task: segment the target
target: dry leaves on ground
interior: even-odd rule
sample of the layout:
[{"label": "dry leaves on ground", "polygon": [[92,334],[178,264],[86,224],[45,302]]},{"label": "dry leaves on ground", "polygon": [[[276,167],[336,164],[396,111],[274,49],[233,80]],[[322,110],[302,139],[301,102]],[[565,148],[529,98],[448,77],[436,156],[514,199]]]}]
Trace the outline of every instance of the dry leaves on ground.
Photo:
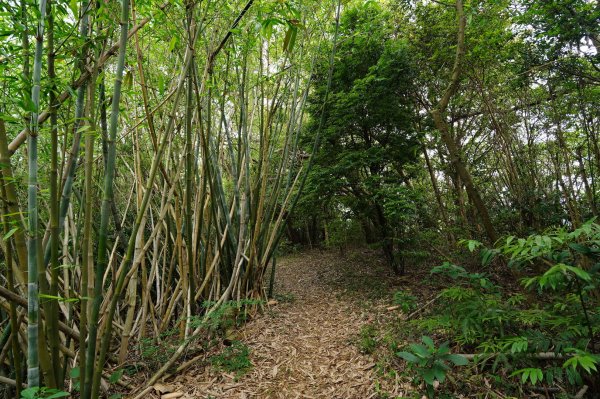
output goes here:
[{"label": "dry leaves on ground", "polygon": [[340,269],[340,259],[333,253],[313,251],[309,254],[281,259],[276,276],[276,292],[281,294],[284,299],[269,302],[267,312],[250,321],[240,332],[241,341],[250,348],[250,357],[253,367],[248,373],[238,378],[232,374],[216,371],[211,366],[194,368],[175,378],[173,382],[167,384],[174,393],[184,393],[181,398],[226,399],[281,399],[312,398],[367,399],[376,397],[374,367],[374,360],[368,355],[362,354],[354,343],[362,326],[372,318],[365,316],[364,308],[357,301],[342,295],[340,285],[331,283],[343,279],[346,272]]}]

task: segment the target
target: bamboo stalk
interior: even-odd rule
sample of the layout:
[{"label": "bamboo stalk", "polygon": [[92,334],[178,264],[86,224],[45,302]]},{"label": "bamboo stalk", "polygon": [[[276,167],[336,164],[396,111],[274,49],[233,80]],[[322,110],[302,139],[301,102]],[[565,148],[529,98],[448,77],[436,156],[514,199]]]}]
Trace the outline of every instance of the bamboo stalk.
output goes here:
[{"label": "bamboo stalk", "polygon": [[[48,45],[48,76],[51,85],[49,98],[50,106],[51,157],[50,176],[50,228],[51,234],[50,255],[50,270],[51,280],[49,294],[53,297],[58,297],[58,264],[59,234],[58,181],[58,129],[57,125],[58,121],[56,110],[56,82],[54,44],[54,20],[52,8],[52,0],[48,1],[48,33],[47,37]],[[58,388],[62,388],[62,382],[63,380],[59,349],[60,339],[58,326],[59,308],[57,300],[52,300],[49,305],[49,316],[47,322],[48,339],[53,368]]]},{"label": "bamboo stalk", "polygon": [[6,210],[4,214],[6,221],[16,228],[15,232],[11,238],[14,243],[18,261],[13,270],[15,276],[18,284],[25,284],[26,280],[25,274],[27,273],[27,251],[24,231],[25,227],[20,216],[21,214],[16,189],[15,180],[13,176],[13,171],[7,148],[7,134],[4,120],[0,119],[0,168],[2,172],[3,179],[6,183],[2,185],[3,200],[6,205]]},{"label": "bamboo stalk", "polygon": [[[95,364],[96,356],[96,341],[98,329],[99,312],[102,300],[102,278],[107,265],[107,235],[110,206],[113,200],[113,183],[115,171],[116,146],[115,142],[118,122],[121,91],[128,35],[129,13],[129,0],[123,0],[121,7],[121,17],[120,21],[121,29],[119,44],[119,51],[113,91],[109,137],[107,137],[108,153],[104,181],[104,190],[101,209],[96,271],[93,303],[89,326],[89,336],[86,357],[85,376],[86,382],[82,394],[83,399],[97,398],[100,384],[101,373],[104,363],[104,359],[101,353]],[[109,318],[107,325],[109,335],[113,320]]]},{"label": "bamboo stalk", "polygon": [[[190,68],[187,73],[186,96],[185,142],[185,152],[186,156],[185,177],[186,182],[185,189],[185,203],[184,207],[185,217],[185,238],[187,274],[188,285],[186,293],[187,311],[185,334],[187,337],[188,329],[188,324],[192,314],[195,309],[194,301],[195,283],[195,275],[193,259],[192,232],[192,225],[193,221],[192,212],[193,154],[192,131],[192,122],[194,109],[193,104],[193,78],[192,69]],[[191,43],[193,39],[192,24],[193,18],[192,14],[194,5],[190,2],[187,7],[188,12],[187,21],[188,41]]]},{"label": "bamboo stalk", "polygon": [[[15,378],[16,396],[20,398],[20,392],[22,384],[21,379],[21,352],[19,348],[18,336],[19,326],[17,319],[17,314],[15,305],[11,302],[9,311],[10,323],[7,329],[10,328],[11,332],[11,346],[13,357],[13,362],[15,373]],[[12,253],[11,242],[7,240],[5,250],[5,258],[7,263],[6,267],[8,288],[11,292],[15,292],[13,277],[13,257]],[[3,204],[3,209],[2,220],[4,227],[4,234],[7,235],[9,231],[9,224],[6,216],[8,207],[6,200]],[[1,185],[1,189],[3,198],[7,197],[5,185]],[[2,364],[2,360],[0,360],[0,364]]]},{"label": "bamboo stalk", "polygon": [[89,111],[89,129],[86,133],[85,137],[84,182],[84,214],[82,248],[80,318],[79,362],[80,374],[80,386],[85,387],[88,381],[86,378],[87,372],[87,363],[86,359],[87,353],[88,315],[90,308],[87,298],[93,294],[94,288],[94,283],[101,284],[101,282],[94,282],[93,263],[92,229],[93,211],[93,199],[94,145],[96,132],[95,117],[95,106],[96,74],[92,73],[87,92],[88,99],[87,103],[87,107]]},{"label": "bamboo stalk", "polygon": [[[78,86],[75,104],[75,117],[73,125],[73,140],[70,155],[65,168],[61,183],[62,187],[58,217],[58,230],[62,229],[67,212],[70,204],[72,191],[80,150],[83,126],[84,106],[86,94],[86,89],[85,85],[88,81],[88,78]],[[82,12],[80,24],[79,35],[85,44],[82,47],[76,63],[83,76],[85,72],[85,66],[88,50],[88,46],[87,42],[89,21],[88,12],[89,4],[87,0],[83,0],[81,8]],[[50,262],[52,247],[52,243],[47,241],[51,234],[47,230],[42,243],[44,251],[43,265],[46,266]],[[54,94],[53,103],[49,111],[50,117],[55,114],[60,104],[57,100]],[[51,221],[49,228],[52,229],[53,225]]]},{"label": "bamboo stalk", "polygon": [[39,13],[38,28],[36,34],[36,44],[34,60],[31,98],[34,109],[31,116],[31,124],[28,137],[28,253],[28,354],[27,358],[28,370],[28,387],[36,387],[40,385],[38,346],[39,327],[38,322],[39,309],[38,290],[38,212],[37,189],[38,160],[37,137],[39,132],[38,115],[40,103],[41,77],[44,28],[46,15],[46,0],[39,0]]}]

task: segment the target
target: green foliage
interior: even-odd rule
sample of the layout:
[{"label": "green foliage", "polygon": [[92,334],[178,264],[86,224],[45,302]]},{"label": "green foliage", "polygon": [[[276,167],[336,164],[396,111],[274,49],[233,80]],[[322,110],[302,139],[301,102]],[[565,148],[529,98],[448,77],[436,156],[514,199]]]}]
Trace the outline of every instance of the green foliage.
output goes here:
[{"label": "green foliage", "polygon": [[275,29],[281,28],[286,31],[283,43],[283,50],[287,52],[291,52],[295,45],[299,30],[304,28],[300,21],[302,20],[302,15],[300,10],[294,1],[286,1],[266,2],[262,2],[259,12],[258,18],[261,29],[261,35],[270,40]]},{"label": "green foliage", "polygon": [[[522,268],[537,262],[543,262],[548,268],[542,273],[522,280],[523,285],[527,288],[532,289],[537,288],[538,292],[548,290],[567,297],[577,296],[580,303],[579,312],[589,332],[589,339],[592,340],[594,334],[592,321],[597,315],[592,312],[588,303],[591,299],[589,293],[596,289],[600,280],[600,226],[592,220],[569,233],[564,229],[556,229],[543,235],[532,235],[524,239],[507,238],[505,242],[499,249],[504,254],[510,258],[512,264]],[[554,296],[554,309],[559,310],[568,306]],[[587,270],[582,266],[587,265]]]},{"label": "green foliage", "polygon": [[[221,332],[240,325],[246,321],[247,317],[247,311],[248,307],[255,306],[265,302],[261,300],[251,299],[244,299],[239,301],[228,301],[223,303],[215,309],[206,317],[201,316],[197,317],[192,317],[189,322],[192,328],[196,328],[202,326],[213,332]],[[208,309],[215,304],[215,302],[205,301],[203,306]]]},{"label": "green foliage", "polygon": [[563,364],[563,368],[567,368],[570,367],[575,370],[578,369],[583,369],[586,373],[591,374],[598,371],[596,366],[600,361],[600,356],[590,354],[578,349],[574,349],[574,354]]},{"label": "green foliage", "polygon": [[150,369],[157,369],[168,360],[170,356],[174,353],[176,345],[180,342],[177,338],[177,329],[171,329],[162,333],[159,340],[152,338],[142,338],[139,342],[139,348],[142,359],[149,365]]},{"label": "green foliage", "polygon": [[[405,167],[416,161],[419,148],[418,136],[414,124],[414,100],[410,94],[415,74],[407,44],[395,36],[389,12],[375,2],[346,8],[341,17],[335,67],[329,92],[328,81],[329,62],[326,58],[318,60],[313,87],[308,99],[311,117],[304,130],[303,142],[312,146],[315,132],[322,126],[322,137],[320,149],[315,155],[313,167],[308,177],[300,209],[309,210],[322,209],[334,232],[331,240],[335,246],[345,237],[349,228],[362,227],[367,243],[381,243],[391,264],[395,262],[394,253],[407,219],[414,219],[415,209],[414,192],[402,183],[401,175],[409,173]],[[327,93],[329,94],[327,106],[322,108]],[[354,226],[348,225],[349,216],[354,221]]]},{"label": "green foliage", "polygon": [[332,220],[327,223],[327,238],[325,244],[331,248],[342,248],[346,245],[354,243],[361,243],[364,239],[360,224],[355,219],[345,219],[341,217]]},{"label": "green foliage", "polygon": [[472,286],[482,290],[492,290],[496,287],[494,285],[485,273],[468,273],[465,268],[453,264],[449,262],[444,262],[442,265],[432,268],[431,274],[438,274],[445,275],[462,284],[466,284],[468,286]]},{"label": "green foliage", "polygon": [[115,371],[109,376],[109,383],[114,384],[118,382],[121,378],[124,372],[124,369],[120,369]]},{"label": "green foliage", "polygon": [[45,387],[31,387],[25,389],[21,391],[21,399],[54,399],[67,397],[71,395],[67,392],[62,391]]},{"label": "green foliage", "polygon": [[550,2],[542,2],[530,0],[526,0],[522,2],[525,7],[520,16],[519,20],[522,24],[526,24],[532,28],[537,40],[554,56],[559,52],[569,53],[571,45],[579,45],[584,38],[600,34],[597,21],[600,16],[600,11],[593,3],[583,0],[558,0]]},{"label": "green foliage", "polygon": [[503,339],[500,346],[504,352],[508,351],[513,354],[528,352],[527,351],[529,345],[529,341],[528,337],[518,336],[516,337],[508,337]]},{"label": "green foliage", "polygon": [[393,296],[393,303],[399,306],[404,313],[408,313],[416,308],[416,302],[417,298],[409,293],[405,291],[396,291]]},{"label": "green foliage", "polygon": [[414,343],[409,345],[410,351],[398,351],[396,355],[407,361],[420,378],[426,383],[427,392],[429,397],[433,397],[434,392],[433,388],[435,381],[442,383],[445,381],[447,372],[454,366],[464,366],[468,364],[468,360],[464,357],[456,354],[451,354],[448,343],[443,343],[437,349],[431,337],[423,336],[422,339],[423,344]]},{"label": "green foliage", "polygon": [[525,368],[514,371],[510,376],[519,376],[522,383],[530,382],[533,385],[540,383],[545,379],[551,384],[555,379],[562,379],[564,370],[567,380],[573,385],[580,384],[581,380],[580,371],[584,371],[587,374],[592,374],[597,371],[597,365],[600,361],[600,357],[575,348],[567,348],[574,353],[562,364],[562,370],[556,367],[550,368],[544,371],[540,368],[534,367]]},{"label": "green foliage", "polygon": [[[503,287],[492,281],[491,275],[485,272],[469,272],[463,267],[447,262],[432,269],[432,274],[448,277],[455,284],[442,290],[438,314],[413,322],[417,327],[451,336],[456,342],[471,346],[493,358],[493,370],[502,367],[512,371],[511,376],[518,377],[520,382],[532,384],[564,382],[574,385],[582,384],[582,376],[596,372],[598,357],[589,353],[600,319],[596,298],[589,294],[598,288],[600,261],[600,226],[591,221],[572,231],[560,228],[522,238],[508,237],[491,250],[474,241],[462,241],[472,253],[479,250],[483,267],[489,266],[491,258],[501,255],[509,258],[509,265],[528,275],[521,280],[523,291],[508,294]],[[547,351],[568,356],[562,367],[547,362],[539,363],[530,355]],[[480,361],[487,363],[488,359],[484,355]]]},{"label": "green foliage", "polygon": [[573,282],[574,277],[584,283],[588,283],[592,281],[590,274],[578,267],[564,264],[558,263],[547,270],[544,274],[523,280],[526,288],[529,288],[537,283],[541,289],[550,288],[553,290],[557,290],[560,285],[567,285]]},{"label": "green foliage", "polygon": [[80,367],[74,367],[70,369],[69,374],[69,375],[73,382],[73,386],[75,391],[79,391],[81,387],[80,382],[80,375],[81,371]]},{"label": "green foliage", "polygon": [[372,324],[368,324],[361,327],[360,331],[359,348],[362,353],[369,354],[373,353],[379,345],[377,337],[377,329]]},{"label": "green foliage", "polygon": [[515,371],[510,376],[516,376],[521,375],[521,383],[525,383],[529,380],[533,386],[538,382],[542,382],[543,378],[543,371],[538,368],[526,368]]},{"label": "green foliage", "polygon": [[249,357],[250,353],[250,349],[245,345],[239,341],[232,341],[231,346],[227,346],[221,353],[210,358],[210,362],[213,367],[231,373],[236,373],[236,377],[239,377],[247,372],[253,367]]},{"label": "green foliage", "polygon": [[[188,321],[189,327],[193,329],[200,327],[204,328],[212,339],[205,342],[202,344],[209,346],[214,344],[214,338],[220,336],[226,335],[227,332],[243,324],[246,320],[248,307],[261,304],[265,301],[252,299],[245,299],[238,301],[228,301],[223,303],[206,316],[192,316]],[[153,338],[144,338],[140,340],[139,344],[141,356],[151,369],[157,368],[164,364],[175,351],[177,347],[183,342],[178,336],[179,331],[177,327],[164,331],[160,336],[160,340]],[[216,302],[206,301],[203,306],[208,309],[213,306]],[[112,374],[111,378],[120,378],[122,374],[122,369],[117,372]],[[289,298],[286,300],[293,300],[293,298]]]}]

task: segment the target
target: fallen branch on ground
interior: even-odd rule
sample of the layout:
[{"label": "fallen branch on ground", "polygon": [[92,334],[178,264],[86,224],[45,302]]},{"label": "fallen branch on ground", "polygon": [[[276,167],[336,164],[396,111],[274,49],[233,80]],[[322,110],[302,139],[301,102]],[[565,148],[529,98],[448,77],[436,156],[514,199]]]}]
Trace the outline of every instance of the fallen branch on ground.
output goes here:
[{"label": "fallen branch on ground", "polygon": [[440,298],[442,294],[441,293],[437,295],[432,299],[416,310],[414,311],[404,318],[405,321],[411,319],[416,315],[431,305],[438,299]]}]

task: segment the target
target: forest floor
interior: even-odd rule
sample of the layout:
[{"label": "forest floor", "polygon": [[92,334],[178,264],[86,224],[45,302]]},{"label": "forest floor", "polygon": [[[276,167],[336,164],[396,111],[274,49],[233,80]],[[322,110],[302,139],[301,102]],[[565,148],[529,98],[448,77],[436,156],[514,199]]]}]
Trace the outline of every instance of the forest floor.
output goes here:
[{"label": "forest floor", "polygon": [[[379,375],[376,360],[363,349],[369,346],[369,337],[364,333],[376,319],[387,318],[396,310],[390,305],[391,292],[404,282],[403,278],[394,275],[382,263],[378,252],[361,248],[341,257],[337,251],[311,251],[285,256],[279,261],[276,274],[275,294],[264,312],[253,318],[237,332],[237,338],[248,351],[244,354],[252,364],[245,374],[222,371],[205,361],[172,380],[168,391],[182,394],[171,397],[214,399],[321,398],[360,399],[379,398],[382,391],[401,396],[411,389],[410,385],[400,383],[398,378],[383,378]],[[243,359],[233,360],[243,363]]]}]

